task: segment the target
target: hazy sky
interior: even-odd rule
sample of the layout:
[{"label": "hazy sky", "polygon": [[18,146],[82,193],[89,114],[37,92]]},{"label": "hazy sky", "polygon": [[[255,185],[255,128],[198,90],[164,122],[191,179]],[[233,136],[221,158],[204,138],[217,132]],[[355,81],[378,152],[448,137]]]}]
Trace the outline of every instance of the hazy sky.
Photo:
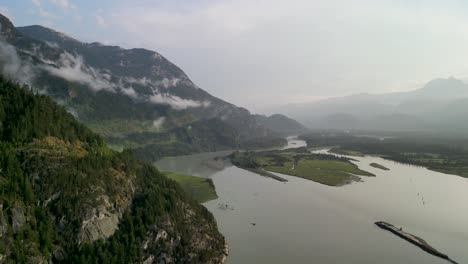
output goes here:
[{"label": "hazy sky", "polygon": [[267,104],[280,104],[284,102],[303,102],[325,97],[365,92],[376,93],[414,89],[433,78],[453,76],[465,78],[468,74],[468,1],[458,0],[387,0],[328,0],[324,1],[306,0],[198,0],[131,0],[0,0],[0,12],[10,17],[16,25],[42,24],[66,33],[83,41],[95,41],[129,47],[143,47],[157,51],[182,68],[197,85],[216,96],[258,112]]}]

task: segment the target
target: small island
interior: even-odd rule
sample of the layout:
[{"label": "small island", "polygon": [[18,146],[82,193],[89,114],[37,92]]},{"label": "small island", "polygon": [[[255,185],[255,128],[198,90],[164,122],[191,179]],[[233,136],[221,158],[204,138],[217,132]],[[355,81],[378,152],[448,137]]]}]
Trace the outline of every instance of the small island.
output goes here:
[{"label": "small island", "polygon": [[372,167],[387,171],[391,170],[390,169],[380,164],[376,163],[371,163],[370,166],[372,166]]},{"label": "small island", "polygon": [[423,250],[433,255],[447,260],[452,263],[457,263],[449,258],[447,255],[440,252],[435,249],[426,242],[426,241],[419,237],[409,233],[405,232],[402,228],[398,228],[395,226],[389,223],[381,221],[377,221],[379,222],[375,222],[375,225],[394,234],[403,239],[419,247]]},{"label": "small island", "polygon": [[259,152],[253,152],[249,151],[245,152],[234,152],[229,157],[233,165],[253,172],[264,176],[273,178],[280,181],[287,181],[271,172],[274,172],[299,177],[330,186],[340,186],[361,180],[359,176],[375,176],[374,174],[361,170],[347,158],[323,154],[313,154],[305,148],[296,148],[298,149],[275,150]]}]

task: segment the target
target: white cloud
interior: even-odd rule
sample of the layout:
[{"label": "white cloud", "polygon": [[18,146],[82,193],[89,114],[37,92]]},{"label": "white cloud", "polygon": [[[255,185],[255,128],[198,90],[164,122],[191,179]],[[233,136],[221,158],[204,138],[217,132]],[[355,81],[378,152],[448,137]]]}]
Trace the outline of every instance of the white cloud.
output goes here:
[{"label": "white cloud", "polygon": [[45,44],[51,48],[59,48],[59,45],[58,44],[54,42],[44,41]]},{"label": "white cloud", "polygon": [[33,4],[37,6],[41,6],[41,4],[40,0],[31,0]]},{"label": "white cloud", "polygon": [[132,84],[136,84],[148,87],[152,87],[153,91],[158,92],[160,88],[163,88],[168,89],[175,86],[182,81],[181,78],[173,78],[167,79],[169,78],[163,78],[162,80],[156,81],[150,79],[146,77],[139,78],[127,77],[123,80],[127,83]]},{"label": "white cloud", "polygon": [[[51,74],[69,81],[79,83],[87,86],[96,91],[104,90],[112,92],[119,92],[134,99],[143,100],[147,100],[152,103],[168,105],[175,110],[183,110],[188,108],[203,107],[207,107],[211,104],[208,101],[202,102],[186,99],[166,93],[160,93],[157,86],[152,85],[160,85],[164,87],[166,85],[174,85],[178,82],[175,80],[167,80],[159,82],[154,82],[146,78],[139,79],[129,78],[122,78],[118,83],[112,82],[111,77],[106,71],[96,69],[86,64],[81,56],[75,56],[66,52],[61,54],[60,58],[55,66],[45,65],[41,67]],[[131,85],[136,83],[153,88],[153,95],[146,99],[136,92]],[[53,42],[47,45],[54,45]]]},{"label": "white cloud", "polygon": [[57,19],[58,17],[58,16],[43,9],[44,8],[39,8],[39,11],[38,12],[41,17],[48,19]]},{"label": "white cloud", "polygon": [[157,131],[161,130],[163,126],[166,119],[165,117],[161,117],[153,121],[153,126]]},{"label": "white cloud", "polygon": [[178,110],[184,110],[188,108],[192,108],[204,106],[208,106],[210,102],[205,102],[207,103],[191,100],[185,99],[165,93],[159,93],[151,96],[149,100],[153,103],[158,104],[165,104],[171,106],[173,109]]},{"label": "white cloud", "polygon": [[0,70],[3,76],[5,76],[21,83],[30,84],[34,78],[34,72],[29,62],[25,62],[20,59],[15,48],[2,39],[0,39]]},{"label": "white cloud", "polygon": [[70,4],[67,0],[49,0],[49,2],[62,8],[65,10],[69,10],[67,9],[71,6]]},{"label": "white cloud", "polygon": [[135,90],[131,87],[123,87],[121,90],[122,93],[132,98],[138,98],[138,96]]},{"label": "white cloud", "polygon": [[95,16],[96,22],[99,27],[103,28],[107,27],[107,25],[106,21],[103,16],[102,16],[98,14],[96,15]]},{"label": "white cloud", "polygon": [[66,52],[61,55],[59,60],[57,63],[56,67],[47,65],[42,67],[46,70],[51,74],[55,76],[60,77],[69,81],[75,82],[87,85],[95,91],[102,90],[110,90],[114,91],[115,85],[110,82],[110,78],[108,75],[85,64],[81,56],[74,56],[71,54]]}]

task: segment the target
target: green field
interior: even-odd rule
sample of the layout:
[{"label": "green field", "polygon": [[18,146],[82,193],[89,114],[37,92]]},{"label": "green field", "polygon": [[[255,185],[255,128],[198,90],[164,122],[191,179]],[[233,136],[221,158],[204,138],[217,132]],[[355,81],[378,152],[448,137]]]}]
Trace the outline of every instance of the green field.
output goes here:
[{"label": "green field", "polygon": [[331,186],[341,186],[359,180],[359,176],[376,176],[368,172],[361,170],[347,158],[336,157],[329,155],[313,154],[299,150],[295,152],[291,150],[285,151],[277,151],[233,153],[230,157],[234,165],[254,172],[264,170],[298,177],[314,181],[323,184]]},{"label": "green field", "polygon": [[303,178],[327,185],[334,186],[340,186],[352,182],[358,178],[352,175],[367,176],[375,176],[367,172],[360,170],[358,167],[350,162],[330,160],[321,160],[305,159],[303,160],[299,160],[293,167],[293,162],[286,162],[281,166],[276,166],[269,164],[264,164],[266,170]]},{"label": "green field", "polygon": [[175,173],[169,172],[163,172],[167,177],[175,181],[182,187],[184,191],[188,194],[194,199],[201,203],[202,203],[219,198],[216,193],[215,187],[211,179],[193,176]]}]

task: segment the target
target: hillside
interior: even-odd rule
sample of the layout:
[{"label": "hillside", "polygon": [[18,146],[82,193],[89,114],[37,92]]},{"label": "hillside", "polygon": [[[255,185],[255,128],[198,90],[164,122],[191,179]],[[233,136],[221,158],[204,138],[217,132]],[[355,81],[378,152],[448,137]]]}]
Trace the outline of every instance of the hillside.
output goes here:
[{"label": "hillside", "polygon": [[255,115],[258,122],[263,125],[267,128],[280,134],[285,136],[296,135],[300,134],[308,130],[300,123],[295,120],[283,115],[279,114],[275,114],[270,116],[259,115]]},{"label": "hillside", "polygon": [[[210,123],[205,121],[216,119],[223,128],[232,128],[232,137],[216,146],[216,149],[233,148],[256,139],[279,137],[283,131],[276,131],[260,122],[248,110],[231,104],[213,96],[195,85],[183,71],[160,54],[146,49],[126,49],[116,46],[109,46],[98,43],[85,43],[61,33],[48,28],[36,25],[16,28],[6,17],[0,15],[1,31],[6,42],[2,42],[0,66],[4,74],[22,83],[29,83],[42,94],[46,94],[62,105],[80,121],[109,140],[118,148],[127,148],[136,145],[155,145],[155,138],[148,138],[148,134],[169,133],[175,129]],[[186,138],[174,138],[172,149],[178,149],[177,145],[192,145]],[[149,140],[146,142],[136,142],[132,141],[136,134],[141,134]],[[190,146],[191,149],[200,149],[200,146]],[[201,151],[212,150],[211,146]],[[206,137],[200,140],[210,140]],[[166,144],[161,149],[167,148]]]},{"label": "hillside", "polygon": [[100,137],[79,123],[62,107],[58,106],[48,97],[34,95],[28,87],[22,88],[8,81],[0,80],[0,259],[6,263],[138,263],[223,263],[226,255],[224,237],[218,232],[214,218],[205,208],[187,196],[178,185],[151,166],[138,161],[128,151],[116,152],[108,148]]}]

